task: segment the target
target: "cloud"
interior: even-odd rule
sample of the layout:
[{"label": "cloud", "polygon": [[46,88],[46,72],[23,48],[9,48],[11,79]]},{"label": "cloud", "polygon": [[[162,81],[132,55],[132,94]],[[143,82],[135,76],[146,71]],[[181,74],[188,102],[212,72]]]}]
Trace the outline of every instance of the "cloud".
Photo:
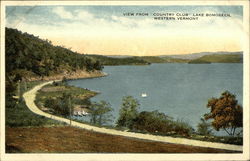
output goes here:
[{"label": "cloud", "polygon": [[7,19],[6,24],[6,26],[14,28],[18,28],[18,27],[22,26],[23,22],[25,22],[26,18],[26,16],[22,14],[17,14],[19,15],[15,14],[14,13],[13,17]]},{"label": "cloud", "polygon": [[65,10],[64,7],[57,7],[53,9],[52,12],[53,13],[57,14],[60,18],[65,19],[70,19],[74,18],[74,17],[71,12]]},{"label": "cloud", "polygon": [[95,18],[94,17],[94,15],[89,12],[82,10],[79,10],[75,11],[76,14],[74,18],[72,19],[77,20],[87,20]]},{"label": "cloud", "polygon": [[67,11],[64,7],[57,7],[53,9],[52,8],[52,13],[56,14],[57,15],[62,19],[64,19],[74,21],[89,21],[89,20],[94,18],[94,15],[87,11],[81,10],[76,10],[72,12],[71,11]]},{"label": "cloud", "polygon": [[[37,15],[42,22],[36,23],[37,17],[33,23],[23,20],[22,16],[12,20],[6,25],[9,26],[14,23],[18,23],[18,29],[44,38],[56,40],[56,39],[69,44],[63,44],[70,47],[75,46],[74,49],[78,49],[84,45],[84,52],[92,51],[93,53],[99,49],[99,51],[109,50],[109,47],[117,48],[117,52],[122,49],[125,54],[125,48],[131,52],[144,55],[150,51],[157,53],[166,51],[166,44],[168,44],[169,48],[174,48],[177,52],[186,45],[189,48],[196,42],[196,45],[203,41],[205,45],[214,44],[208,41],[218,41],[218,47],[226,40],[234,42],[240,39],[242,32],[242,20],[234,14],[231,18],[215,17],[201,17],[197,20],[174,21],[162,20],[154,20],[153,16],[137,17],[125,17],[111,12],[103,14],[100,12],[97,13],[92,10],[88,10],[80,9],[72,10],[72,8],[62,7],[54,7],[48,11],[50,16],[52,14],[59,16],[60,18],[56,17],[53,21],[49,16]],[[200,13],[213,12],[217,13],[220,11],[201,10]],[[75,45],[76,41],[80,43]],[[57,25],[49,25],[54,23]],[[125,45],[124,49],[121,48]]]}]

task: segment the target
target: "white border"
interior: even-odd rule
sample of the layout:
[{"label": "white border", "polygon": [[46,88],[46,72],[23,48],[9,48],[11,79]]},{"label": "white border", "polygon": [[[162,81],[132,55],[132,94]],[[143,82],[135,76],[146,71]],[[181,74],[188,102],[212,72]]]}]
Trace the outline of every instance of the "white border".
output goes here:
[{"label": "white border", "polygon": [[[249,151],[249,84],[249,17],[249,1],[234,1],[167,1],[51,1],[7,1],[1,2],[1,66],[0,70],[1,74],[1,98],[0,96],[1,107],[1,160],[25,160],[23,161],[32,160],[40,161],[45,160],[58,160],[62,161],[67,160],[250,160]],[[33,5],[244,5],[243,10],[244,12],[243,17],[244,29],[245,33],[243,41],[244,62],[243,65],[244,70],[243,81],[243,97],[244,119],[244,141],[243,145],[244,147],[243,154],[220,154],[222,153],[214,154],[203,154],[197,153],[183,154],[179,153],[173,154],[159,154],[155,153],[151,154],[133,154],[129,153],[125,154],[88,154],[84,153],[80,154],[5,154],[5,124],[4,126],[5,120],[5,99],[4,101],[5,92],[4,88],[5,84],[5,66],[4,47],[5,27],[5,23],[4,19],[5,15],[5,7],[9,5],[21,6],[26,5],[30,6]]]}]

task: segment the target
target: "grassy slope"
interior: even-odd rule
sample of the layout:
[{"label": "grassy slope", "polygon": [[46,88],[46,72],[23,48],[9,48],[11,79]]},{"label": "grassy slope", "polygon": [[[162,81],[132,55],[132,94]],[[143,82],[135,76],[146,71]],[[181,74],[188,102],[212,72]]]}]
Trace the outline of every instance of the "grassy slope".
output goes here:
[{"label": "grassy slope", "polygon": [[89,108],[90,104],[89,98],[94,96],[98,93],[89,90],[77,87],[66,85],[60,84],[62,83],[57,83],[57,85],[50,84],[50,85],[45,86],[40,90],[38,92],[36,96],[36,100],[35,102],[38,107],[39,108],[43,111],[49,113],[60,116],[65,117],[60,113],[54,109],[52,108],[54,107],[53,105],[49,106],[49,107],[45,105],[46,100],[51,100],[51,99],[60,101],[60,98],[63,97],[63,94],[66,93],[71,95],[72,97],[71,101],[74,108],[78,106],[78,108]]},{"label": "grassy slope", "polygon": [[81,100],[87,99],[96,95],[97,93],[92,91],[81,88],[76,87],[72,86],[56,85],[58,86],[52,85],[48,85],[44,87],[43,87],[41,91],[40,89],[36,97],[36,104],[39,106],[43,105],[46,99],[50,99],[53,98],[55,99],[59,97],[62,97],[64,92],[66,92],[72,95],[73,99],[73,103],[81,103]]},{"label": "grassy slope", "polygon": [[[47,126],[62,125],[63,123],[46,118],[42,116],[37,115],[30,111],[26,105],[25,102],[21,101],[18,104],[16,101],[16,104],[14,108],[6,108],[5,110],[6,114],[5,116],[6,122],[6,126],[9,127],[18,127],[37,126]],[[41,83],[43,81],[35,81],[33,82],[27,82],[27,90],[29,90],[35,86]]]},{"label": "grassy slope", "polygon": [[215,55],[207,55],[200,57],[202,58],[195,59],[195,61],[200,62],[198,61],[203,62],[219,63],[242,63],[243,59],[242,61],[242,55],[236,54],[232,54],[228,55],[226,54],[222,54],[218,55],[214,54]]},{"label": "grassy slope", "polygon": [[40,126],[48,126],[63,125],[63,123],[50,119],[43,117],[45,116],[40,116],[35,114],[29,110],[24,102],[21,102],[23,103],[19,103],[15,108],[7,108],[6,111],[6,126],[9,127],[21,127]]},{"label": "grassy slope", "polygon": [[7,138],[6,136],[7,144],[7,153],[24,152],[31,152],[36,153],[49,152],[70,153],[88,152],[90,153],[97,152],[104,153],[102,152],[113,153],[154,153],[227,153],[232,151],[214,149],[174,144],[168,144],[164,143],[141,140],[119,136],[98,133],[77,128],[66,126],[67,127],[39,128],[7,128]]}]

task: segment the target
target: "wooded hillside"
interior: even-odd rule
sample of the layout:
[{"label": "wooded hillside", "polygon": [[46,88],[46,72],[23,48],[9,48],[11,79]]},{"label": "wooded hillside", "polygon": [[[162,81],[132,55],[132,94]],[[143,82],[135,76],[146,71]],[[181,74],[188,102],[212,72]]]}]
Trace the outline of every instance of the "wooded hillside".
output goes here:
[{"label": "wooded hillside", "polygon": [[102,66],[100,62],[92,60],[88,58],[84,55],[71,51],[71,50],[61,46],[55,46],[51,44],[51,41],[47,40],[43,40],[36,36],[27,33],[23,33],[15,29],[6,28],[6,46],[5,44],[6,50],[6,71],[7,75],[11,75],[16,74],[20,72],[22,77],[29,76],[36,76],[34,75],[43,76],[48,76],[57,73],[68,71],[74,71],[78,69],[89,71],[96,70],[101,70]]}]

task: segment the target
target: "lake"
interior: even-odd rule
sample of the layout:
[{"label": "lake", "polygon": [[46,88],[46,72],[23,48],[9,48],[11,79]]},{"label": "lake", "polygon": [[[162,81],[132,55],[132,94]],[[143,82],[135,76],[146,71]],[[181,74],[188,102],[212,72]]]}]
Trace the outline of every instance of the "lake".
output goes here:
[{"label": "lake", "polygon": [[[157,110],[166,114],[176,119],[181,119],[186,122],[187,122],[195,128],[205,113],[210,112],[206,107],[208,99],[212,97],[219,97],[223,91],[227,90],[236,95],[236,97],[241,105],[243,101],[243,64],[233,63],[192,64],[174,63],[168,63],[164,64],[153,64],[146,66],[105,66],[104,72],[108,73],[108,77],[104,77],[89,79],[70,80],[67,84],[102,92],[90,100],[93,101],[97,101],[104,100],[110,103],[114,110],[113,114],[117,120],[123,95],[124,97],[130,95],[139,100],[140,106],[140,111],[150,111]],[[148,97],[141,97],[142,93],[146,93]]]}]

